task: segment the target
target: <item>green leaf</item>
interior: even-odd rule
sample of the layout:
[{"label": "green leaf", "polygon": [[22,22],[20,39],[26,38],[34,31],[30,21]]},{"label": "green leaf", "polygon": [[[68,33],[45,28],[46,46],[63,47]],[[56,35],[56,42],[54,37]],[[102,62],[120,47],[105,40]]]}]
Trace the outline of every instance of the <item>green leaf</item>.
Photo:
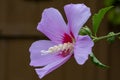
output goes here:
[{"label": "green leaf", "polygon": [[104,0],[105,7],[106,6],[114,5],[112,4],[116,1],[114,0]]},{"label": "green leaf", "polygon": [[103,68],[108,68],[110,67],[102,63],[97,59],[93,53],[91,53],[90,56],[93,63],[97,66]]},{"label": "green leaf", "polygon": [[93,15],[92,19],[93,31],[96,36],[96,34],[97,32],[100,24],[106,12],[112,8],[114,6],[109,6],[111,7],[102,8],[104,9],[99,10],[99,12]]}]

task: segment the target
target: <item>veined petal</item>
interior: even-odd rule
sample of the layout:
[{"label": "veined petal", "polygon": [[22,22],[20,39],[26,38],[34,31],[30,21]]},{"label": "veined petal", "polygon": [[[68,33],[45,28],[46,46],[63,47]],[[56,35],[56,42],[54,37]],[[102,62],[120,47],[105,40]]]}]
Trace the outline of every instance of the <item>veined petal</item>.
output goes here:
[{"label": "veined petal", "polygon": [[53,46],[56,44],[52,42],[47,40],[39,40],[41,41],[37,41],[32,44],[29,50],[30,52],[30,58],[31,60],[30,65],[33,66],[43,66],[48,65],[48,64],[53,62],[62,58],[61,56],[58,56],[58,54],[54,54],[40,55],[42,54],[41,51],[42,50],[48,50],[48,48]]},{"label": "veined petal", "polygon": [[75,59],[77,62],[77,63],[81,65],[85,63],[88,58],[89,54],[92,52],[92,48],[94,44],[92,40],[91,40],[89,36],[79,36],[76,41],[74,48],[74,55]]},{"label": "veined petal", "polygon": [[51,63],[46,66],[42,68],[35,69],[39,77],[42,78],[46,75],[48,74],[59,67],[67,61],[71,56],[71,54],[59,60],[57,60],[52,63]]},{"label": "veined petal", "polygon": [[90,17],[91,13],[89,8],[83,4],[69,4],[65,6],[64,9],[67,17],[68,23],[68,27],[69,25],[70,30],[74,36],[75,38],[77,36],[80,29],[88,19]]},{"label": "veined petal", "polygon": [[37,27],[38,30],[45,34],[48,38],[57,43],[62,43],[62,40],[65,32],[66,34],[68,31],[65,21],[64,21],[62,16],[58,10],[53,8],[47,8],[49,9],[45,9],[42,14],[42,18],[40,22]]}]

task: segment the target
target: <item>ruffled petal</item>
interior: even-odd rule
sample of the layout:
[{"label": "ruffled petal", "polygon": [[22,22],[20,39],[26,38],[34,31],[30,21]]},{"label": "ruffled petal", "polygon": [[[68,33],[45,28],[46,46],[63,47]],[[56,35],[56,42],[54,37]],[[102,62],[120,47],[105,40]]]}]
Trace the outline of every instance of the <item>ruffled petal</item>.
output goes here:
[{"label": "ruffled petal", "polygon": [[54,54],[40,55],[42,54],[41,51],[42,50],[48,50],[48,48],[53,46],[56,44],[52,42],[47,40],[39,40],[41,41],[37,41],[32,44],[29,50],[30,52],[30,58],[31,60],[30,65],[33,66],[43,66],[48,65],[48,64],[53,62],[62,58],[61,56],[58,56],[58,54]]},{"label": "ruffled petal", "polygon": [[49,64],[46,66],[42,68],[35,69],[39,77],[39,78],[43,78],[43,77],[51,72],[59,67],[67,61],[71,56],[71,54],[59,60],[54,61],[53,63]]},{"label": "ruffled petal", "polygon": [[89,8],[83,4],[69,4],[65,6],[64,9],[67,17],[68,23],[68,27],[69,25],[70,30],[74,36],[75,38],[77,36],[80,29],[88,19],[90,16],[91,15],[90,8]]},{"label": "ruffled petal", "polygon": [[65,21],[64,21],[62,16],[58,10],[53,8],[47,8],[49,9],[45,9],[42,14],[42,18],[40,22],[37,27],[38,30],[45,34],[48,38],[57,43],[62,43],[63,40],[62,40],[64,36],[65,33],[68,33],[68,28],[67,30],[68,27],[66,25]]},{"label": "ruffled petal", "polygon": [[92,48],[94,44],[92,40],[92,38],[91,40],[89,36],[79,36],[76,41],[74,48],[74,55],[75,59],[77,62],[77,63],[81,65],[85,63],[88,58],[89,54],[92,52]]}]

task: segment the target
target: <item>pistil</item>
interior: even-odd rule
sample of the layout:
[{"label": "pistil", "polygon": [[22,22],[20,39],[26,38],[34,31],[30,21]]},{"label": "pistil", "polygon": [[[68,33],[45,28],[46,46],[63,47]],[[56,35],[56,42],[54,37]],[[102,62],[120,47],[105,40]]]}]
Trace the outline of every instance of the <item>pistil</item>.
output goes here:
[{"label": "pistil", "polygon": [[49,48],[48,50],[41,50],[42,55],[51,54],[59,52],[61,53],[64,52],[72,51],[73,47],[73,43],[67,42],[69,43],[59,44]]}]

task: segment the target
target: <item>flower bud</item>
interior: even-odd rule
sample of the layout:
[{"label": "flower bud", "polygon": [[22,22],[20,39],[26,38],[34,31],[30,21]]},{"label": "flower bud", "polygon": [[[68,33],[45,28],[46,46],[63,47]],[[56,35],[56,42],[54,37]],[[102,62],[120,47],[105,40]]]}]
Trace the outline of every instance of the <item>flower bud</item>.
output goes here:
[{"label": "flower bud", "polygon": [[111,43],[115,41],[115,33],[114,32],[110,32],[108,35],[112,36],[108,38],[107,37],[107,41]]},{"label": "flower bud", "polygon": [[118,37],[119,38],[120,40],[120,37]]},{"label": "flower bud", "polygon": [[79,33],[81,35],[92,35],[92,33],[90,29],[86,26],[82,28],[81,29]]}]

